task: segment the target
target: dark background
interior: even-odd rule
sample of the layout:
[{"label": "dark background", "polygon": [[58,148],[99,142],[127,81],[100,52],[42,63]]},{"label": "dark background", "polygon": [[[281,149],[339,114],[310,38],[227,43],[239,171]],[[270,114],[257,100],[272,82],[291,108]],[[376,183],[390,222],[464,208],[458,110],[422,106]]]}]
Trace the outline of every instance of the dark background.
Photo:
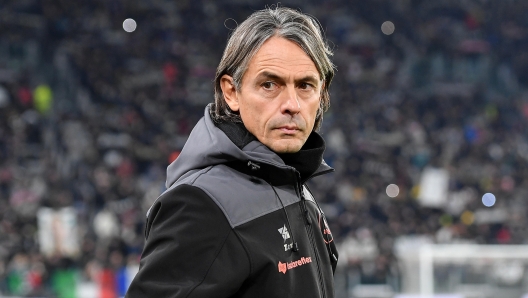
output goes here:
[{"label": "dark background", "polygon": [[[177,156],[193,126],[203,114],[204,106],[213,100],[213,77],[229,33],[252,12],[275,4],[262,1],[150,0],[145,1],[99,0],[93,1],[5,0],[0,1],[0,294],[27,296],[62,296],[57,274],[75,271],[77,281],[101,283],[98,272],[113,273],[136,266],[142,248],[145,211],[164,189],[165,167]],[[314,180],[310,185],[325,212],[337,243],[341,246],[340,265],[357,272],[361,283],[389,283],[397,292],[399,274],[393,248],[396,240],[412,235],[424,236],[437,243],[468,242],[483,244],[524,244],[528,241],[526,213],[528,142],[526,128],[528,113],[528,53],[528,1],[375,0],[364,1],[322,0],[318,1],[284,1],[279,5],[297,8],[318,18],[332,47],[337,71],[331,90],[331,108],[325,116],[321,131],[327,142],[325,160],[337,170],[334,174]],[[80,254],[72,257],[58,253],[48,258],[39,251],[37,213],[42,206],[54,209],[73,207],[77,218]],[[445,169],[449,174],[449,195],[443,208],[424,208],[417,199],[421,174],[428,167]],[[488,209],[480,201],[485,193],[494,193],[498,202]],[[125,18],[134,18],[138,28],[130,34],[122,29]],[[396,30],[390,36],[382,33],[381,26],[384,21],[393,21]],[[399,194],[393,199],[385,192],[389,183],[399,186]],[[494,216],[489,210],[499,211],[508,216]]]}]

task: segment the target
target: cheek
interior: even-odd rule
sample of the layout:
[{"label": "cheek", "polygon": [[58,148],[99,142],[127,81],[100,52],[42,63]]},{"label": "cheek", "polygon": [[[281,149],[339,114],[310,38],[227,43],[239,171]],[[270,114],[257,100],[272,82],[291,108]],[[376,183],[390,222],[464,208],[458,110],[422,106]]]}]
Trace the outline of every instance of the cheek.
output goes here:
[{"label": "cheek", "polygon": [[315,102],[310,102],[309,105],[309,109],[307,109],[308,113],[306,114],[307,118],[307,122],[311,124],[309,125],[313,128],[315,121],[316,116],[320,106],[320,101],[318,100],[313,101]]},{"label": "cheek", "polygon": [[240,107],[240,114],[244,124],[249,131],[253,134],[257,136],[261,134],[264,129],[263,125],[264,121],[264,114],[260,107],[255,103],[246,103]]}]

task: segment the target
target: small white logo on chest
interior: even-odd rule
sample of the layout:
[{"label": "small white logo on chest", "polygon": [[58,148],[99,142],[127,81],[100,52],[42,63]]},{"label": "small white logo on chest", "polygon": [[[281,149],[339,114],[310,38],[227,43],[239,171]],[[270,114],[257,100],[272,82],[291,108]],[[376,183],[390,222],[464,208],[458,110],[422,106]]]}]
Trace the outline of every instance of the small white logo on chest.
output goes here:
[{"label": "small white logo on chest", "polygon": [[[291,241],[286,241],[291,238],[290,235],[290,234],[285,224],[283,227],[278,229],[278,230],[282,237],[284,241],[284,247],[285,251],[291,250],[293,246],[293,242],[292,244]],[[288,243],[289,242],[291,243]]]},{"label": "small white logo on chest", "polygon": [[282,236],[284,241],[285,241],[290,238],[290,235],[288,230],[286,226],[284,225],[283,227],[278,229],[279,232]]}]

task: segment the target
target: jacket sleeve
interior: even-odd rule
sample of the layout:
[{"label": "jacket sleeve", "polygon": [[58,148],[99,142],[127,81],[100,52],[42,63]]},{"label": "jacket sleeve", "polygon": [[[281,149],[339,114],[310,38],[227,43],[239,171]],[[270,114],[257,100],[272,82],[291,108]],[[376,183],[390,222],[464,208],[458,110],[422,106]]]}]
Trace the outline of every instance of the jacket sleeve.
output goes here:
[{"label": "jacket sleeve", "polygon": [[162,195],[152,207],[147,219],[146,230],[146,243],[142,254],[139,271],[132,282],[126,295],[127,298],[151,297],[179,298],[184,297],[209,297],[213,298],[230,297],[238,290],[250,272],[250,264],[246,251],[219,207],[204,191],[199,188],[188,185],[182,185]]}]

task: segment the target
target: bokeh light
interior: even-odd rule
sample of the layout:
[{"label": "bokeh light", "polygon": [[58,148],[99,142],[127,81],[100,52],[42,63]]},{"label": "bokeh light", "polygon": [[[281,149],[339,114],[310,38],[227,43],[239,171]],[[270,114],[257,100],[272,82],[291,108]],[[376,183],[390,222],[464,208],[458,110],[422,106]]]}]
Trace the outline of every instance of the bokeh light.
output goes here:
[{"label": "bokeh light", "polygon": [[439,222],[442,226],[447,227],[451,226],[453,222],[453,219],[451,215],[447,214],[443,214],[439,219]]},{"label": "bokeh light", "polygon": [[399,187],[395,184],[389,184],[386,189],[386,193],[389,197],[394,198],[398,196],[399,192]]},{"label": "bokeh light", "polygon": [[381,26],[381,28],[382,32],[386,35],[391,35],[395,30],[395,24],[390,21],[385,21]]},{"label": "bokeh light", "polygon": [[468,226],[473,224],[475,219],[474,213],[468,210],[466,210],[461,214],[460,219],[462,223]]},{"label": "bokeh light", "polygon": [[482,203],[487,207],[491,207],[495,204],[496,200],[496,196],[491,193],[487,193],[483,195],[482,199]]},{"label": "bokeh light", "polygon": [[123,28],[126,32],[130,33],[136,30],[137,26],[136,20],[129,18],[123,22]]}]

